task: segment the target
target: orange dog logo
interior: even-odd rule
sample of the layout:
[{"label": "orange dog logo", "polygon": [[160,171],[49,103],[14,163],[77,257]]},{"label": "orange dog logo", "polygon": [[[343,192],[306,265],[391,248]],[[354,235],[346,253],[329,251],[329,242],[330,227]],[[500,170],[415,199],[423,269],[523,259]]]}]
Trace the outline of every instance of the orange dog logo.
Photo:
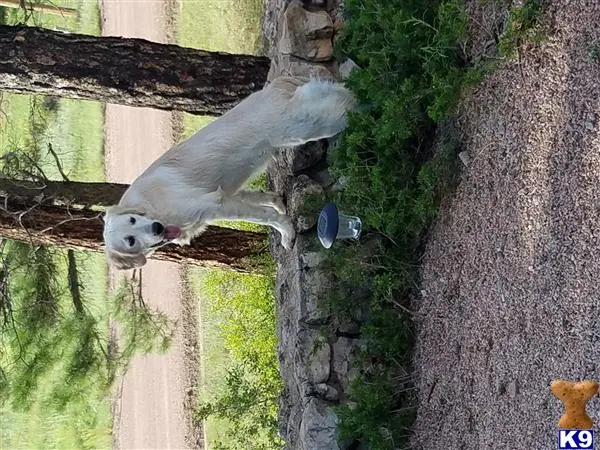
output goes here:
[{"label": "orange dog logo", "polygon": [[587,412],[586,407],[587,402],[598,393],[599,385],[596,381],[587,380],[579,382],[571,382],[564,380],[554,380],[551,384],[551,390],[554,395],[563,402],[565,410],[558,423],[559,430],[558,441],[558,446],[559,450],[574,450],[593,449],[594,443],[594,436],[592,428],[594,422]]}]

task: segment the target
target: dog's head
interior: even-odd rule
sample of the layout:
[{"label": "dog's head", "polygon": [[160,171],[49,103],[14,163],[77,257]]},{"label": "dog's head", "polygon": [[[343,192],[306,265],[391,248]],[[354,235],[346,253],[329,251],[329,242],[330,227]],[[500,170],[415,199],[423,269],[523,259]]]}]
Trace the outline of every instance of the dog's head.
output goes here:
[{"label": "dog's head", "polygon": [[110,263],[120,270],[131,269],[145,265],[147,256],[151,255],[157,248],[178,238],[181,234],[181,229],[174,225],[165,224],[149,217],[143,212],[118,206],[114,206],[107,209],[104,219],[104,230],[105,252]]}]

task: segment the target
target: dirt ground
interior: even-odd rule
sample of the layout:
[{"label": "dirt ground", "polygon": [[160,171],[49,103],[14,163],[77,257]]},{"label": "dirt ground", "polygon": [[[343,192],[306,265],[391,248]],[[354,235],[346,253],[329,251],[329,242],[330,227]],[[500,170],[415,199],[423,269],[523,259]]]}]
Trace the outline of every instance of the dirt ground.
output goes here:
[{"label": "dirt ground", "polygon": [[[118,449],[178,449],[189,448],[192,433],[185,406],[189,399],[190,380],[196,375],[189,372],[189,366],[186,362],[187,340],[183,337],[182,314],[189,315],[189,311],[183,311],[183,296],[179,266],[170,263],[150,261],[143,270],[143,294],[147,304],[168,314],[170,318],[179,320],[177,332],[170,351],[164,355],[153,355],[135,358],[124,378],[117,383],[116,401],[114,424],[114,446]],[[173,144],[171,114],[163,111],[114,105],[107,105],[105,127],[106,176],[108,181],[130,183],[154,160]],[[147,1],[103,0],[103,34],[130,37],[140,37],[159,42],[168,42],[166,1]]]},{"label": "dirt ground", "polygon": [[[464,149],[472,158],[455,195],[448,201],[431,236],[423,263],[421,297],[415,303],[418,337],[415,365],[420,396],[414,443],[418,449],[556,449],[558,420],[563,407],[548,389],[552,379],[600,379],[600,3],[593,0],[555,0],[543,2],[548,6],[542,18],[546,43],[525,48],[516,59],[504,65],[485,80],[462,105],[457,131]],[[492,18],[499,18],[496,2],[470,1],[482,42],[493,34]],[[592,417],[600,422],[600,398],[594,398],[587,407]]]}]

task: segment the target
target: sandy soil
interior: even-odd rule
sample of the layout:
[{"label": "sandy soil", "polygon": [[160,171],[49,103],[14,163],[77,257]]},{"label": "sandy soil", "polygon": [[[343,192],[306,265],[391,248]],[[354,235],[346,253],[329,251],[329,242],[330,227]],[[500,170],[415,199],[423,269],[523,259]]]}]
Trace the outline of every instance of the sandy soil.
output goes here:
[{"label": "sandy soil", "polygon": [[[114,428],[115,432],[115,447],[122,449],[178,449],[189,448],[185,440],[191,433],[184,406],[189,385],[189,375],[186,370],[183,326],[178,326],[177,333],[170,351],[164,355],[155,355],[135,358],[121,383],[120,396],[118,391]],[[161,111],[112,105],[107,105],[105,129],[106,173],[108,181],[130,183],[155,159],[172,145],[171,113]],[[103,0],[103,34],[130,37],[140,37],[159,42],[167,42],[167,32],[166,1]],[[180,319],[182,315],[182,290],[178,265],[151,260],[143,270],[143,294],[147,304],[168,314],[171,318]]]},{"label": "sandy soil", "polygon": [[[473,160],[464,173],[456,195],[448,202],[431,237],[423,264],[422,296],[415,303],[419,330],[415,362],[419,392],[419,406],[414,442],[417,449],[556,449],[558,420],[563,406],[550,392],[549,383],[555,378],[600,380],[600,75],[600,3],[594,1],[551,0],[543,17],[546,43],[526,48],[517,59],[501,67],[484,81],[463,105],[458,127],[461,143]],[[490,39],[495,27],[488,18],[501,16],[492,10],[496,2],[469,1],[481,27],[481,42]],[[600,423],[600,399],[593,399],[587,409],[596,421]]]}]

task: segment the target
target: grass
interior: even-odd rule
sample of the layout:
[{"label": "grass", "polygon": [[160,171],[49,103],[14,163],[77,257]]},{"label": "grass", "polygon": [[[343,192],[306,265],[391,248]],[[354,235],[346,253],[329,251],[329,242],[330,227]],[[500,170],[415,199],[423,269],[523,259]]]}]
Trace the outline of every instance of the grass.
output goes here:
[{"label": "grass", "polygon": [[[46,372],[31,392],[31,398],[26,402],[30,405],[27,410],[21,409],[21,405],[6,405],[0,409],[3,424],[0,442],[0,448],[13,449],[46,448],[111,448],[111,421],[109,393],[101,387],[95,375],[91,373],[87,378],[83,390],[86,395],[76,398],[70,398],[65,408],[57,408],[54,403],[65,383],[65,374],[70,354],[77,351],[78,339],[65,334],[65,328],[53,328],[46,337],[49,343],[55,342],[60,346],[55,349]],[[103,255],[79,252],[77,256],[77,262],[81,269],[83,292],[89,313],[99,321],[99,330],[108,330],[109,305],[105,300],[105,291],[107,280]],[[72,316],[72,305],[66,284],[66,251],[59,250],[51,257],[58,267],[58,278],[63,284],[57,289],[64,294],[59,296],[58,306],[60,316]],[[33,270],[27,270],[16,278],[17,289],[27,288]],[[15,360],[15,355],[9,351],[0,356],[0,365],[6,367],[9,362]],[[26,338],[21,333],[21,340]]]},{"label": "grass", "polygon": [[196,420],[204,424],[210,448],[234,449],[241,448],[269,449],[280,448],[282,444],[277,433],[277,401],[282,385],[277,363],[274,297],[274,267],[272,263],[265,265],[265,273],[261,275],[248,275],[219,270],[207,270],[191,269],[188,274],[192,289],[199,299],[201,356],[200,398],[196,413]]},{"label": "grass", "polygon": [[[259,54],[261,50],[261,19],[264,9],[264,0],[246,0],[242,2],[234,0],[206,0],[202,1],[183,1],[179,3],[175,25],[176,44],[186,47],[195,48],[211,51],[218,51],[236,54]],[[200,116],[185,113],[184,118],[184,126],[183,137],[188,136],[215,118]]]},{"label": "grass", "polygon": [[202,49],[210,51],[219,51],[237,54],[256,54],[261,49],[261,19],[264,9],[264,0],[246,0],[242,2],[235,0],[205,0],[203,1],[185,1],[180,3],[180,9],[177,13],[176,26],[177,43],[182,46]]}]

